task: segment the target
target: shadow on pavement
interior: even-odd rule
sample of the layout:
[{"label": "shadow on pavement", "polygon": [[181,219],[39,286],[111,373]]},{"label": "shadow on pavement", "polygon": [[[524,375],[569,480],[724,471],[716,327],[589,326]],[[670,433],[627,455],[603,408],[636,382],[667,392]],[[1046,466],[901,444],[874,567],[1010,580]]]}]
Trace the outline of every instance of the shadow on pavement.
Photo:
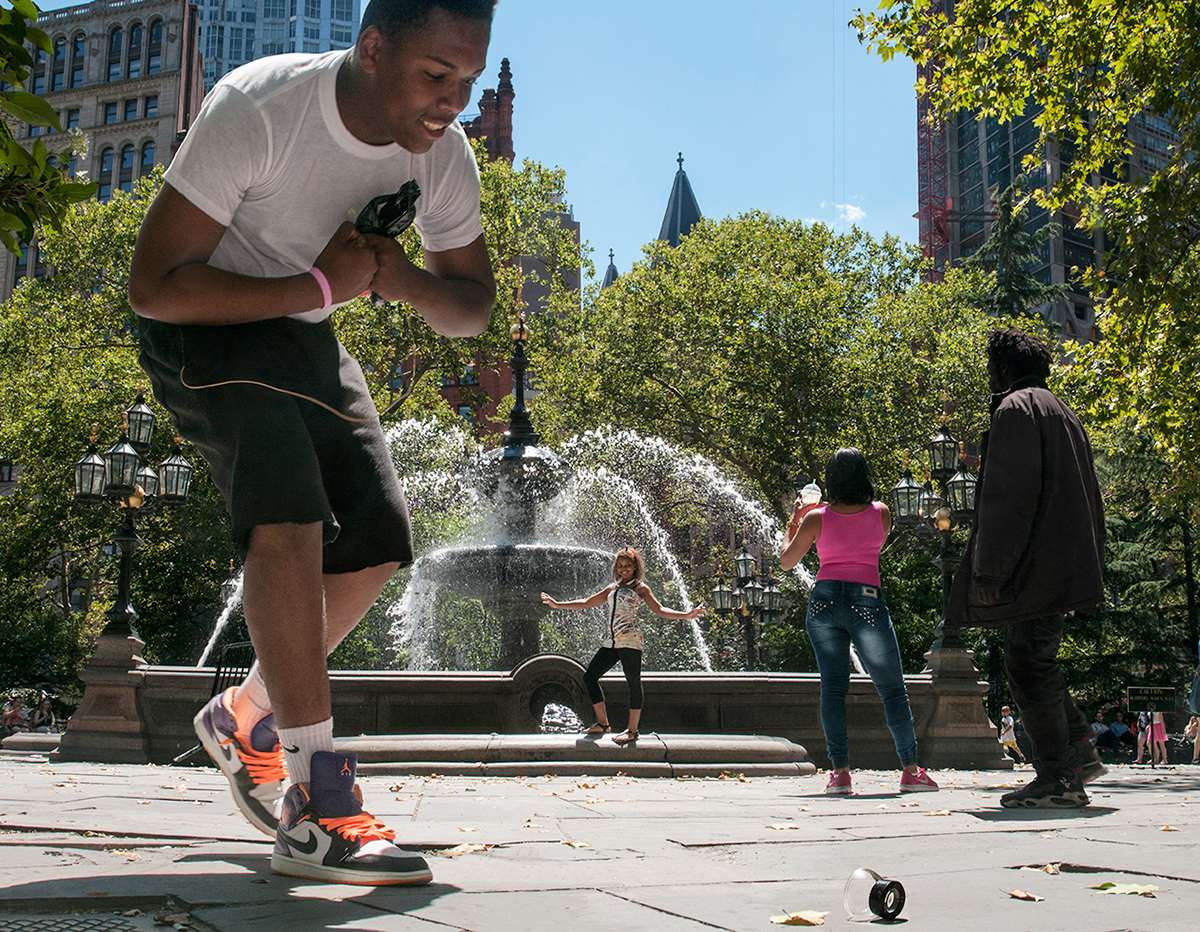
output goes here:
[{"label": "shadow on pavement", "polygon": [[1081,809],[998,809],[978,810],[964,809],[956,810],[984,821],[995,822],[1024,822],[1053,821],[1065,819],[1075,820],[1100,818],[1119,812],[1119,808],[1090,805]]}]

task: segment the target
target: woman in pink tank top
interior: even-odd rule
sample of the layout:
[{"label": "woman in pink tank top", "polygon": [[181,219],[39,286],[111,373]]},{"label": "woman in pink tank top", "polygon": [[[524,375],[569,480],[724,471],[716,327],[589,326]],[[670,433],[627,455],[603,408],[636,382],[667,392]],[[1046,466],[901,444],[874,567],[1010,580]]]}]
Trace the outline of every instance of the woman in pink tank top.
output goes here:
[{"label": "woman in pink tank top", "polygon": [[798,499],[783,541],[780,557],[782,569],[793,569],[815,543],[821,563],[809,598],[806,627],[816,655],[821,678],[821,717],[831,768],[826,794],[851,794],[846,708],[850,674],[850,649],[853,645],[883,701],[885,715],[902,768],[899,792],[934,791],[939,787],[917,763],[915,733],[904,681],[898,643],[884,598],[879,573],[879,554],[891,525],[890,511],[885,504],[874,500],[874,487],[864,455],[855,448],[841,448],[830,458],[824,474],[829,504],[802,504]]}]

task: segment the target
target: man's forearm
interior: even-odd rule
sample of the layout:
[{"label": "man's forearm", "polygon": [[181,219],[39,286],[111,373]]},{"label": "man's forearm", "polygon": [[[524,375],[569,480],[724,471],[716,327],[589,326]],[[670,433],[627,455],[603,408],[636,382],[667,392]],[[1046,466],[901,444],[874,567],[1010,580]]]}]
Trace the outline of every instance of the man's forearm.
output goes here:
[{"label": "man's forearm", "polygon": [[324,302],[323,291],[315,278],[307,273],[277,278],[258,278],[230,272],[201,263],[191,263],[172,270],[156,281],[147,281],[131,274],[130,298],[134,311],[141,316],[174,324],[228,325],[280,317],[321,308]]},{"label": "man's forearm", "polygon": [[419,311],[424,319],[435,332],[448,337],[464,337],[475,336],[487,329],[494,300],[494,292],[479,282],[465,279],[442,279],[425,270],[413,268],[412,286],[405,300]]}]

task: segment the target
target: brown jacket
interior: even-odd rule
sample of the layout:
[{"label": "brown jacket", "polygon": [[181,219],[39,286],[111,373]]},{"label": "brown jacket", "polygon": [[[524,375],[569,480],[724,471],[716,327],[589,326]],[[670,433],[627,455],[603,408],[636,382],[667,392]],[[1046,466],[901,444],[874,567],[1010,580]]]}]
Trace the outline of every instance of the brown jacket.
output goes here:
[{"label": "brown jacket", "polygon": [[[1088,437],[1075,414],[1036,377],[1017,381],[1006,393],[993,395],[991,429],[982,437],[980,481],[974,523],[948,601],[946,624],[956,626],[1002,627],[1010,623],[1055,614],[1092,614],[1103,596],[1102,581],[1105,529],[1101,496]],[[1000,587],[999,603],[985,606],[979,600],[980,586]]]}]

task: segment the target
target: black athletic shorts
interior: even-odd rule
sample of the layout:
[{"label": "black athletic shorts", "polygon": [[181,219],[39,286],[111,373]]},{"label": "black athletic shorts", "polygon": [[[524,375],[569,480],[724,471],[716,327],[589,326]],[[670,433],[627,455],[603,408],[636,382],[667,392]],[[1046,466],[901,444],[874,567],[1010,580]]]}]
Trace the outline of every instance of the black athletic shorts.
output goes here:
[{"label": "black athletic shorts", "polygon": [[361,369],[336,338],[328,320],[315,324],[284,318],[227,326],[182,326],[139,318],[140,363],[151,379],[155,396],[170,413],[178,433],[194,445],[205,459],[230,512],[233,539],[244,559],[252,529],[257,525],[324,522],[324,572],[346,573],[395,561],[407,566],[414,557],[406,502]]}]

